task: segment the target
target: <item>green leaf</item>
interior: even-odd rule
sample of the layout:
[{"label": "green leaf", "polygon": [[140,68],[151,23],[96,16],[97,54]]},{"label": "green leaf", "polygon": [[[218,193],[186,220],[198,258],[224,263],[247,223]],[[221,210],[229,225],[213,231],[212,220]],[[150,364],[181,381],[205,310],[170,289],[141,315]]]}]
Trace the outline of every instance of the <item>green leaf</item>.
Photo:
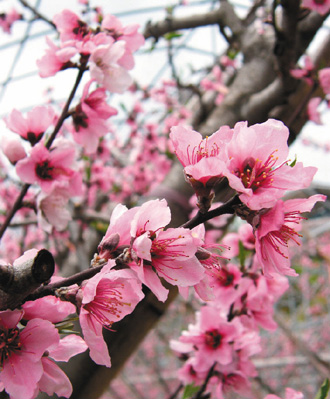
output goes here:
[{"label": "green leaf", "polygon": [[243,267],[245,266],[245,261],[247,253],[246,249],[244,247],[242,242],[240,240],[239,243],[239,252],[238,259],[239,257],[240,266]]},{"label": "green leaf", "polygon": [[172,15],[175,8],[175,5],[173,5],[171,6],[165,7],[165,10],[168,15]]},{"label": "green leaf", "polygon": [[227,52],[227,56],[232,60],[234,60],[236,57],[238,53],[238,51],[233,49],[231,49]]},{"label": "green leaf", "polygon": [[164,37],[164,39],[169,41],[175,38],[183,37],[181,36],[184,34],[177,32],[168,32],[170,33],[166,33],[163,37]]},{"label": "green leaf", "polygon": [[326,399],[329,392],[330,386],[329,379],[326,379],[323,383],[321,387],[315,397],[315,399]]},{"label": "green leaf", "polygon": [[102,222],[98,221],[94,221],[90,223],[90,226],[96,230],[97,231],[104,234],[106,233],[108,226],[109,225]]},{"label": "green leaf", "polygon": [[187,399],[194,395],[196,393],[197,393],[200,388],[199,386],[196,386],[192,384],[190,384],[185,386],[182,399]]},{"label": "green leaf", "polygon": [[122,110],[127,113],[128,111],[126,105],[122,102],[121,101],[119,105]]},{"label": "green leaf", "polygon": [[158,42],[154,41],[153,42],[150,48],[145,50],[144,52],[147,53],[151,53],[156,47],[156,43]]},{"label": "green leaf", "polygon": [[91,165],[87,166],[85,170],[86,176],[87,181],[90,181],[91,177],[91,166],[89,166]]},{"label": "green leaf", "polygon": [[291,167],[294,167],[297,161],[297,155],[295,155],[295,159],[291,162],[292,163],[288,165]]}]

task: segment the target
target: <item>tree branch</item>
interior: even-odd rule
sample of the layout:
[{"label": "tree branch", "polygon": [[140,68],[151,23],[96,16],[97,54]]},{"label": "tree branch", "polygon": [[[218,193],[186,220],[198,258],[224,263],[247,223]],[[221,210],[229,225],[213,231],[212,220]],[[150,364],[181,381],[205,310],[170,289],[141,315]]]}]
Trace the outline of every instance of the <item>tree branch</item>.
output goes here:
[{"label": "tree branch", "polygon": [[31,11],[32,11],[36,18],[44,21],[48,24],[55,29],[56,29],[56,25],[51,21],[43,15],[37,10],[29,4],[24,0],[19,0],[19,1],[23,6]]},{"label": "tree branch", "polygon": [[204,14],[193,15],[189,17],[177,18],[168,17],[164,20],[153,24],[149,21],[147,24],[144,31],[144,36],[146,39],[150,38],[154,38],[156,41],[167,33],[179,30],[192,29],[198,27],[211,25],[228,26],[231,31],[233,36],[239,36],[242,30],[242,24],[240,20],[237,16],[232,6],[227,1],[223,1],[218,9],[209,12]]},{"label": "tree branch", "polygon": [[[77,89],[81,81],[83,74],[86,70],[85,65],[82,65],[77,76],[75,83],[66,103],[58,120],[54,128],[53,132],[47,141],[46,145],[45,145],[48,150],[55,139],[63,123],[67,116],[68,111]],[[31,185],[26,183],[22,188],[20,193],[5,220],[1,226],[0,231],[0,241],[5,231],[9,225],[12,219],[16,213],[20,208],[23,200],[27,192]]]},{"label": "tree branch", "polygon": [[237,205],[241,204],[241,202],[238,195],[235,195],[234,197],[224,204],[215,209],[212,210],[207,212],[208,213],[203,213],[199,211],[198,212],[193,218],[182,225],[181,227],[187,228],[191,229],[215,217],[226,214],[234,214],[235,212],[235,205]]}]

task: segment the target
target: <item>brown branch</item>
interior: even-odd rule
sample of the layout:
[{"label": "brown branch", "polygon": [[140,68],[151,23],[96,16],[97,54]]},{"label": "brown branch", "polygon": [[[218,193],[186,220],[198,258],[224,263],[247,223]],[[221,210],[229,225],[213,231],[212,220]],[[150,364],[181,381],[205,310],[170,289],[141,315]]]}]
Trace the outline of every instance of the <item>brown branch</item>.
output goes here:
[{"label": "brown branch", "polygon": [[46,296],[51,295],[55,295],[57,289],[70,286],[75,284],[79,284],[79,283],[92,277],[101,271],[104,265],[103,265],[87,269],[66,278],[64,278],[46,286],[42,286],[33,292],[32,294],[25,298],[25,301],[34,300]]},{"label": "brown branch", "polygon": [[54,128],[53,132],[47,141],[46,145],[45,145],[47,149],[51,149],[50,148],[58,133],[64,121],[68,116],[68,112],[72,101],[74,97],[78,87],[80,83],[84,73],[87,69],[86,68],[86,64],[83,64],[80,68],[73,87],[68,98],[59,118]]},{"label": "brown branch", "polygon": [[152,38],[156,40],[168,33],[179,30],[192,29],[198,27],[212,25],[228,26],[231,30],[233,36],[239,36],[242,30],[242,25],[240,20],[235,13],[233,8],[227,1],[223,1],[218,9],[209,12],[204,14],[193,15],[188,17],[180,18],[167,17],[166,19],[153,24],[149,22],[146,26],[144,32],[145,39]]},{"label": "brown branch", "polygon": [[181,382],[176,389],[168,398],[169,399],[176,399],[178,395],[182,389],[184,385]]},{"label": "brown branch", "polygon": [[35,257],[17,265],[0,265],[0,310],[13,309],[20,305],[24,299],[38,287],[50,279],[54,272],[55,263],[52,254],[44,248],[37,253]]},{"label": "brown branch", "polygon": [[204,395],[203,394],[205,391],[207,387],[207,385],[209,381],[213,375],[214,370],[216,365],[216,362],[215,362],[208,372],[208,373],[203,384],[198,391],[193,397],[193,399],[203,399]]},{"label": "brown branch", "polygon": [[229,201],[222,205],[217,208],[207,212],[208,213],[203,213],[199,211],[198,212],[193,218],[182,225],[181,227],[187,228],[191,229],[215,217],[226,214],[234,214],[235,212],[235,206],[241,204],[238,194],[231,199]]},{"label": "brown branch", "polygon": [[9,212],[5,220],[1,226],[0,231],[0,241],[5,231],[9,225],[16,212],[20,209],[21,205],[22,202],[30,186],[30,184],[25,184],[22,188],[20,193],[17,198],[13,206]]},{"label": "brown branch", "polygon": [[291,0],[289,1],[285,0],[281,2],[281,9],[282,11],[280,21],[279,23],[276,19],[276,10],[274,7],[273,20],[276,37],[274,48],[274,53],[277,59],[277,64],[280,75],[283,81],[283,87],[287,93],[293,90],[295,85],[295,79],[290,74],[290,70],[294,67],[297,57],[296,52],[296,48],[298,21],[300,6],[300,0]]},{"label": "brown branch", "polygon": [[19,1],[23,6],[31,11],[32,11],[36,18],[44,21],[48,24],[55,29],[56,29],[56,25],[46,17],[43,15],[37,10],[34,7],[27,3],[27,1],[23,0],[19,0]]},{"label": "brown branch", "polygon": [[[81,81],[83,74],[86,70],[85,65],[83,65],[80,69],[76,79],[75,83],[66,103],[58,120],[54,128],[53,132],[47,141],[46,147],[48,150],[55,139],[64,121],[67,117],[68,111],[77,89]],[[5,231],[9,225],[12,219],[16,213],[20,208],[23,200],[27,192],[31,185],[26,183],[22,188],[20,193],[11,209],[8,214],[0,229],[0,241]]]}]

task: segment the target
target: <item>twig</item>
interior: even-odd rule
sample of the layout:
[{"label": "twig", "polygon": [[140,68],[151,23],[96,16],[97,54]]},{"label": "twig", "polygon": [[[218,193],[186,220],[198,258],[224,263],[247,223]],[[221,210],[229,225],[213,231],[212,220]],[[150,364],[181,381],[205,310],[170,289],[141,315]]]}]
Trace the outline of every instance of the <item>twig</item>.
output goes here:
[{"label": "twig", "polygon": [[56,25],[51,21],[43,15],[33,7],[24,0],[19,0],[19,1],[23,6],[27,8],[31,11],[32,11],[36,18],[36,19],[40,19],[44,21],[50,25],[55,29],[56,29]]},{"label": "twig", "polygon": [[[49,149],[67,116],[68,111],[84,72],[86,71],[86,67],[84,64],[80,69],[78,74],[73,88],[58,120],[55,127],[53,132],[49,138],[46,144],[46,148]],[[25,184],[22,188],[20,193],[15,202],[12,208],[1,226],[0,231],[0,241],[5,231],[9,225],[16,212],[20,209],[22,202],[31,184]]]},{"label": "twig", "polygon": [[80,283],[84,280],[88,279],[92,277],[101,271],[104,265],[103,265],[87,269],[73,275],[67,278],[64,278],[51,284],[44,286],[42,286],[35,291],[25,299],[25,301],[34,300],[46,296],[51,295],[55,295],[55,291],[60,288],[69,286]]},{"label": "twig", "polygon": [[235,205],[239,205],[241,202],[238,195],[236,195],[224,204],[217,208],[207,212],[208,213],[201,213],[199,210],[198,212],[192,219],[180,226],[182,227],[191,229],[215,217],[225,214],[234,214],[235,212]]},{"label": "twig", "polygon": [[169,399],[176,399],[176,398],[182,389],[183,388],[183,384],[181,382],[176,389],[168,398]]},{"label": "twig", "polygon": [[184,29],[190,29],[202,26],[217,25],[227,26],[231,29],[233,36],[239,35],[242,29],[242,23],[235,13],[233,8],[228,2],[222,2],[220,8],[204,14],[193,15],[188,17],[180,18],[167,17],[165,20],[158,22],[154,24],[148,23],[143,34],[146,39],[153,38],[157,41],[161,37],[168,33]]},{"label": "twig", "polygon": [[45,145],[47,149],[49,149],[61,127],[64,121],[68,116],[68,111],[71,103],[74,97],[78,87],[80,83],[84,73],[87,69],[86,68],[86,64],[83,64],[80,68],[74,85],[67,101],[57,122],[53,132],[47,141],[46,145]]},{"label": "twig", "polygon": [[30,184],[25,184],[22,188],[20,193],[5,220],[1,226],[0,231],[0,241],[5,231],[9,225],[16,212],[20,209],[22,201],[28,190],[30,186]]},{"label": "twig", "polygon": [[202,399],[202,397],[201,395],[203,394],[207,387],[207,385],[210,379],[213,375],[213,372],[216,365],[216,361],[210,369],[207,375],[203,384],[196,394],[197,395],[194,395],[192,399]]}]

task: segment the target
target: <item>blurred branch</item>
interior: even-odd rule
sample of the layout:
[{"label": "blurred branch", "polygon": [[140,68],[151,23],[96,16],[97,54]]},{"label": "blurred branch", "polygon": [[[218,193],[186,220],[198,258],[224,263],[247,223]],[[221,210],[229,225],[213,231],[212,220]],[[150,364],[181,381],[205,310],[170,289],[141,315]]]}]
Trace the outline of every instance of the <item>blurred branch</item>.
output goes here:
[{"label": "blurred branch", "polygon": [[44,21],[48,24],[55,29],[56,29],[56,25],[46,17],[40,13],[39,12],[39,11],[29,4],[28,3],[27,1],[23,0],[19,0],[20,3],[26,8],[30,10],[34,14],[36,19],[39,19]]},{"label": "blurred branch", "polygon": [[[60,116],[59,117],[53,131],[51,135],[47,141],[45,146],[48,150],[50,148],[58,133],[64,121],[67,117],[68,111],[71,103],[73,99],[85,71],[85,64],[79,70],[78,74],[75,81],[74,85],[64,106]],[[0,240],[10,223],[12,219],[16,213],[20,208],[24,198],[29,189],[31,185],[26,183],[22,188],[20,193],[11,209],[8,214],[0,229]]]},{"label": "blurred branch", "polygon": [[180,383],[176,389],[168,398],[169,399],[176,399],[178,395],[183,388],[184,387],[182,383]]},{"label": "blurred branch", "polygon": [[306,356],[310,364],[325,378],[329,378],[330,372],[330,363],[320,358],[315,352],[310,349],[305,341],[303,341],[294,334],[292,332],[286,325],[284,321],[277,315],[275,315],[275,319],[279,326],[287,337],[298,350],[305,356]]},{"label": "blurred branch", "polygon": [[232,5],[231,5],[226,1],[222,1],[221,6],[217,9],[204,14],[200,14],[182,18],[175,18],[168,16],[165,20],[154,23],[148,22],[144,31],[144,36],[146,39],[150,38],[154,38],[156,41],[167,33],[179,30],[190,29],[203,26],[213,25],[226,26],[230,28],[233,37],[239,36],[242,30],[242,24],[240,20],[237,16]]},{"label": "blurred branch", "polygon": [[[273,17],[273,21],[276,38],[274,46],[274,53],[277,59],[277,64],[280,75],[283,82],[283,86],[286,91],[290,92],[295,81],[290,74],[290,70],[294,67],[297,58],[296,51],[297,53],[296,47],[298,21],[300,6],[300,0],[292,0],[290,1],[281,1],[281,5],[277,7],[274,7]],[[276,12],[277,9],[282,11],[280,16],[278,19]]]}]

